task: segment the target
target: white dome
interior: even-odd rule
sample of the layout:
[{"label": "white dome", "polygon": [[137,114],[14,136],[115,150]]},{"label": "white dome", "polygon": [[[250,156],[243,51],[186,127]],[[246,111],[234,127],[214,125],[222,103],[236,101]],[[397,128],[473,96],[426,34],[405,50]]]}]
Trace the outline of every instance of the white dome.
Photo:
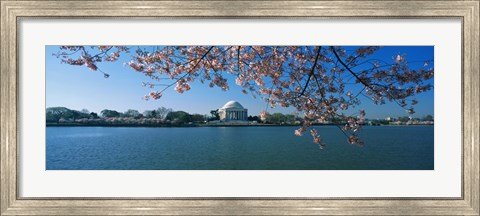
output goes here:
[{"label": "white dome", "polygon": [[235,101],[230,101],[228,102],[221,108],[225,109],[229,108],[244,109],[244,107],[239,103]]}]

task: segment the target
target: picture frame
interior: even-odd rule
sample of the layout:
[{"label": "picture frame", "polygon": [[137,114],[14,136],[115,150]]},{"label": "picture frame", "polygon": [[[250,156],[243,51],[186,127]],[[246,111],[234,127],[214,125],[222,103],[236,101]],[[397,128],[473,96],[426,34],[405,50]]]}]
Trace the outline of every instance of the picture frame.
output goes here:
[{"label": "picture frame", "polygon": [[[7,215],[242,215],[418,215],[422,214],[435,215],[480,215],[479,148],[480,108],[479,25],[479,1],[308,1],[17,1],[1,0],[1,51],[0,96],[1,106],[0,123],[1,127],[0,166],[1,177],[0,184],[0,215]],[[132,197],[110,198],[23,198],[19,196],[18,188],[19,151],[18,147],[19,139],[18,111],[20,106],[18,98],[19,80],[18,21],[22,19],[33,19],[37,17],[72,18],[86,18],[90,17],[115,19],[117,17],[160,17],[179,18],[183,17],[196,18],[273,18],[277,17],[298,18],[345,18],[349,19],[374,18],[462,18],[462,110],[462,198],[443,197],[439,198],[306,198],[298,197],[276,198],[139,198]]]}]

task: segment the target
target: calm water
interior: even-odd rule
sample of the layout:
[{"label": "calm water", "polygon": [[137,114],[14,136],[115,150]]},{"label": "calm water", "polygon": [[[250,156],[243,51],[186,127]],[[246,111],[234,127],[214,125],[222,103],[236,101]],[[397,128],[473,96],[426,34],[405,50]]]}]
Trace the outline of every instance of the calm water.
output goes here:
[{"label": "calm water", "polygon": [[360,135],[365,142],[365,147],[352,146],[346,143],[346,139],[338,128],[331,126],[316,127],[327,145],[326,149],[322,150],[312,143],[311,136],[307,133],[302,137],[294,136],[294,130],[298,127],[210,127],[188,128],[126,128],[104,127],[47,127],[46,153],[46,169],[51,170],[333,170],[430,170],[434,168],[434,131],[432,126],[365,126]]}]

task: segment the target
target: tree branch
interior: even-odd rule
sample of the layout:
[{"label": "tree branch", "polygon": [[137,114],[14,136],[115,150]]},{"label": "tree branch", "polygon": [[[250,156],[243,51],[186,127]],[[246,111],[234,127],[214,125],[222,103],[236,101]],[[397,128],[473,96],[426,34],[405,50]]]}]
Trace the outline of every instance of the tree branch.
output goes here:
[{"label": "tree branch", "polygon": [[300,96],[304,95],[304,93],[309,84],[311,78],[314,73],[315,68],[317,64],[321,49],[322,49],[322,46],[320,46],[317,51],[314,63],[311,70],[306,83],[301,93],[300,92]]},{"label": "tree branch", "polygon": [[199,65],[200,63],[207,55],[213,48],[215,46],[211,46],[198,61],[191,69],[191,70],[171,84],[170,84],[164,88],[164,89],[160,91],[160,93],[163,92],[170,87],[177,83],[178,83],[179,80],[185,77]]},{"label": "tree branch", "polygon": [[237,51],[237,73],[239,73],[240,69],[240,50],[241,46],[238,46]]},{"label": "tree branch", "polygon": [[351,73],[357,80],[365,86],[366,86],[371,89],[370,85],[366,83],[359,77],[358,76],[358,75],[351,70],[339,56],[335,50],[333,46],[330,47],[331,49],[338,61],[339,62],[343,65],[345,69]]}]

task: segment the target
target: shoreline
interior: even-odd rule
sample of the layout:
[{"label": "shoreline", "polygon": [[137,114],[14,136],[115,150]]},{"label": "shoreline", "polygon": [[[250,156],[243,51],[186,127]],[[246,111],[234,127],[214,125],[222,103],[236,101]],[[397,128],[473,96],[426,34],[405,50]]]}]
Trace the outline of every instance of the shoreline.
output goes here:
[{"label": "shoreline", "polygon": [[[302,125],[294,124],[252,124],[248,125],[242,124],[234,124],[216,125],[210,124],[212,125],[204,124],[181,124],[159,125],[135,124],[87,124],[65,123],[59,123],[61,124],[53,123],[47,123],[45,127],[130,127],[135,128],[133,127],[156,128],[173,128],[186,127],[184,128],[193,127],[285,127],[300,126]],[[411,125],[361,125],[364,126],[370,126],[374,127],[385,126],[390,126],[394,127],[399,126],[434,126],[434,124],[413,124]],[[340,124],[315,124],[311,126],[336,126]]]}]

